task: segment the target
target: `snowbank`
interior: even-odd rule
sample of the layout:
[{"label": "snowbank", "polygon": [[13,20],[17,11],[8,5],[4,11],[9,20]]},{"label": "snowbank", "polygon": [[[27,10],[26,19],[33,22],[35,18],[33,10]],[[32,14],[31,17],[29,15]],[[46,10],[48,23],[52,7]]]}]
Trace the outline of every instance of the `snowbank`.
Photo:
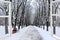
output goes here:
[{"label": "snowbank", "polygon": [[28,26],[26,30],[24,30],[25,32],[20,36],[20,40],[42,40],[41,34],[40,36],[37,30],[36,30],[34,26]]},{"label": "snowbank", "polygon": [[27,27],[20,30],[18,31],[20,32],[16,32],[18,33],[11,35],[13,36],[7,37],[3,40],[42,40],[42,38],[38,31],[35,29],[35,26],[29,26]]},{"label": "snowbank", "polygon": [[41,28],[36,27],[36,28],[41,36],[42,36],[43,40],[58,40],[52,36],[50,30],[51,32],[51,28],[49,31],[44,30]]}]

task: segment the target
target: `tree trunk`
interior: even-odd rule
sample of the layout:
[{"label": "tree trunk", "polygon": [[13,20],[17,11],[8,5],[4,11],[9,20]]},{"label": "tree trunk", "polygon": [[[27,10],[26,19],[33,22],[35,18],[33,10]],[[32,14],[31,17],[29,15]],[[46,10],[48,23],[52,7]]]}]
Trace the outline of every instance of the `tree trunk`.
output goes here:
[{"label": "tree trunk", "polygon": [[5,19],[5,34],[9,33],[8,32],[8,21],[7,23],[8,19],[6,17]]}]

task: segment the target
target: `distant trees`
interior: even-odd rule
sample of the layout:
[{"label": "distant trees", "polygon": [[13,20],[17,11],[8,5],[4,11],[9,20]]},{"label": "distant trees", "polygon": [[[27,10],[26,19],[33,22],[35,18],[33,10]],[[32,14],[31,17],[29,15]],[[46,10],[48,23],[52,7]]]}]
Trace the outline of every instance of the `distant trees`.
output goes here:
[{"label": "distant trees", "polygon": [[[12,20],[12,24],[16,27],[18,23],[18,26],[23,25],[23,22],[21,21],[24,21],[24,17],[25,9],[26,1],[28,0],[16,0],[18,1],[13,0],[12,3],[13,4],[14,4],[13,8],[14,7],[12,11],[12,17],[13,15]],[[14,25],[13,23],[14,20]],[[16,5],[15,6],[15,4],[16,4]],[[15,16],[14,17],[14,15],[15,15]],[[21,25],[21,23],[22,23],[22,24]],[[18,28],[19,30],[19,27]]]},{"label": "distant trees", "polygon": [[35,18],[35,23],[34,21],[35,25],[44,25],[46,21],[47,18],[49,21],[49,7],[50,3],[49,5],[50,0],[48,3],[48,0],[38,0],[39,8],[38,9],[37,16]]},{"label": "distant trees", "polygon": [[[12,25],[17,26],[18,24],[18,29],[20,29],[20,25],[21,26],[29,24],[29,20],[28,22],[26,21],[30,19],[27,18],[31,15],[29,15],[29,11],[26,9],[29,9],[29,4],[28,6],[29,2],[28,4],[27,0],[18,0],[16,5],[15,6],[16,1],[13,2],[12,0],[12,4],[14,4],[14,6],[12,7],[14,7],[12,11]],[[16,7],[17,5],[17,9]],[[16,9],[15,10],[15,8],[16,8]],[[16,12],[16,10],[17,10],[17,11]],[[27,10],[27,11],[26,12],[26,10]],[[14,22],[14,23],[13,24],[13,22]]]},{"label": "distant trees", "polygon": [[30,25],[30,16],[31,16],[29,12],[29,10],[28,8],[25,19],[25,24],[26,26]]},{"label": "distant trees", "polygon": [[[14,24],[15,26],[18,25],[18,27],[22,26],[22,25],[27,25],[30,24],[30,22],[31,20],[30,20],[30,15],[29,15],[30,13],[29,12],[30,12],[30,9],[29,9],[30,7],[29,6],[32,0],[18,0],[17,3],[15,6],[17,6],[17,8],[16,9],[14,8],[13,12],[14,14],[13,14],[13,17],[15,15],[15,24]],[[38,3],[39,6],[38,6],[38,8],[37,8],[37,13],[36,13],[36,16],[34,22],[35,25],[38,24],[38,25],[43,24],[43,22],[45,22],[46,18],[48,18],[49,17],[48,11],[49,9],[48,9],[48,6],[49,6],[48,0],[36,0],[36,1]],[[17,11],[14,11],[14,10],[17,10]],[[35,23],[37,23],[35,24]],[[16,1],[15,2],[16,2]],[[15,3],[14,3],[15,4]],[[28,4],[29,4],[29,5]],[[27,6],[28,5],[28,6]],[[28,10],[27,9],[28,9]],[[26,11],[27,10],[27,11]],[[37,19],[36,18],[37,18]],[[19,28],[18,29],[19,29]]]},{"label": "distant trees", "polygon": [[42,18],[43,14],[42,5],[43,5],[41,0],[39,0],[38,3],[39,7],[38,5],[37,9],[36,13],[37,12],[35,16],[34,23],[37,27],[39,24],[39,27],[42,23],[42,20],[43,16]]},{"label": "distant trees", "polygon": [[25,19],[25,9],[27,1],[28,0],[23,1],[25,0],[22,0],[22,9],[21,16],[19,22],[18,28],[19,30],[21,25],[23,27],[24,24],[25,26],[25,21],[24,23]]},{"label": "distant trees", "polygon": [[[31,24],[31,20],[33,19],[30,19],[31,13],[35,11],[31,11],[33,8],[30,7],[36,5],[37,7],[33,10],[37,11],[35,13],[35,16],[33,24],[36,25],[41,25],[42,23],[42,26],[46,19],[50,20],[49,19],[49,13],[50,15],[49,11],[50,13],[50,8],[48,7],[50,7],[49,3],[50,5],[50,0],[35,0],[35,1],[34,5],[33,2],[31,6],[31,4],[32,0],[9,0],[11,1],[13,6],[12,7],[12,20],[11,18],[12,22],[12,25],[16,27],[17,25],[19,30],[20,28],[20,26],[25,26],[26,25],[27,26]],[[5,18],[5,29],[6,31],[4,32],[8,33],[8,25],[7,27],[8,23],[7,22],[8,20],[9,19]],[[8,15],[8,13],[9,9],[7,12],[7,8],[9,7],[5,7],[6,15]],[[6,1],[8,0],[4,0]],[[0,9],[1,9],[1,8],[0,7]],[[56,9],[57,9],[57,8],[56,7]],[[56,13],[56,10],[55,11]]]}]

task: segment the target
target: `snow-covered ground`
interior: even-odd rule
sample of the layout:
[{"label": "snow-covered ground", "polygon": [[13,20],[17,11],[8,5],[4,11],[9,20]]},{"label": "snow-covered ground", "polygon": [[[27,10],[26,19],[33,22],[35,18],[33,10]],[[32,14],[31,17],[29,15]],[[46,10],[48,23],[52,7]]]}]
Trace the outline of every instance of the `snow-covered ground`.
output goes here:
[{"label": "snow-covered ground", "polygon": [[[28,26],[28,27],[25,27],[21,29],[17,33],[13,34],[10,36],[9,35],[5,37],[3,37],[3,40],[28,40],[29,39],[29,40],[38,40],[39,39],[40,40],[41,39],[41,40],[48,40],[49,39],[49,40],[57,40],[51,35],[50,31],[51,29],[49,28],[49,31],[43,30],[43,29],[35,26]],[[4,28],[2,28],[0,29],[0,35],[1,35],[1,29],[3,31],[2,34],[3,34],[4,31],[3,30],[4,30]],[[0,38],[0,40],[2,39]],[[25,38],[23,39],[23,38]],[[1,36],[0,36],[1,37]]]},{"label": "snow-covered ground", "polygon": [[40,34],[43,38],[43,40],[56,40],[51,34],[50,32],[37,27],[36,28]]},{"label": "snow-covered ground", "polygon": [[5,34],[5,30],[4,26],[0,26],[0,37],[3,37]]},{"label": "snow-covered ground", "polygon": [[60,27],[56,27],[56,34],[59,38],[60,36]]},{"label": "snow-covered ground", "polygon": [[5,29],[3,28],[5,27],[0,26],[0,35],[3,34],[4,34]]},{"label": "snow-covered ground", "polygon": [[0,38],[2,38],[8,36],[9,36],[9,34],[5,34],[5,27],[4,26],[0,26]]}]

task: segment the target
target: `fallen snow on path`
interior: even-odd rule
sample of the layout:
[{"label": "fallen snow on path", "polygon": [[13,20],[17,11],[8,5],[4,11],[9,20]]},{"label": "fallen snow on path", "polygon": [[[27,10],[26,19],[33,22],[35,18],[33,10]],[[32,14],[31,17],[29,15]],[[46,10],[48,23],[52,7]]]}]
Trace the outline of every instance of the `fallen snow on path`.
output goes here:
[{"label": "fallen snow on path", "polygon": [[18,33],[11,35],[13,36],[7,37],[3,40],[42,40],[42,38],[38,31],[35,29],[35,26],[29,26],[20,30],[19,31]]},{"label": "fallen snow on path", "polygon": [[29,26],[24,28],[23,28],[19,30],[16,34],[11,34],[13,35],[5,37],[2,39],[0,39],[1,40],[56,40],[52,35],[51,37],[51,33],[48,31],[44,30],[41,28],[39,28],[35,26]]},{"label": "fallen snow on path", "polygon": [[43,40],[56,40],[51,34],[50,32],[37,27],[36,28],[40,34],[43,38]]},{"label": "fallen snow on path", "polygon": [[60,36],[60,27],[56,27],[56,34],[59,38]]}]

